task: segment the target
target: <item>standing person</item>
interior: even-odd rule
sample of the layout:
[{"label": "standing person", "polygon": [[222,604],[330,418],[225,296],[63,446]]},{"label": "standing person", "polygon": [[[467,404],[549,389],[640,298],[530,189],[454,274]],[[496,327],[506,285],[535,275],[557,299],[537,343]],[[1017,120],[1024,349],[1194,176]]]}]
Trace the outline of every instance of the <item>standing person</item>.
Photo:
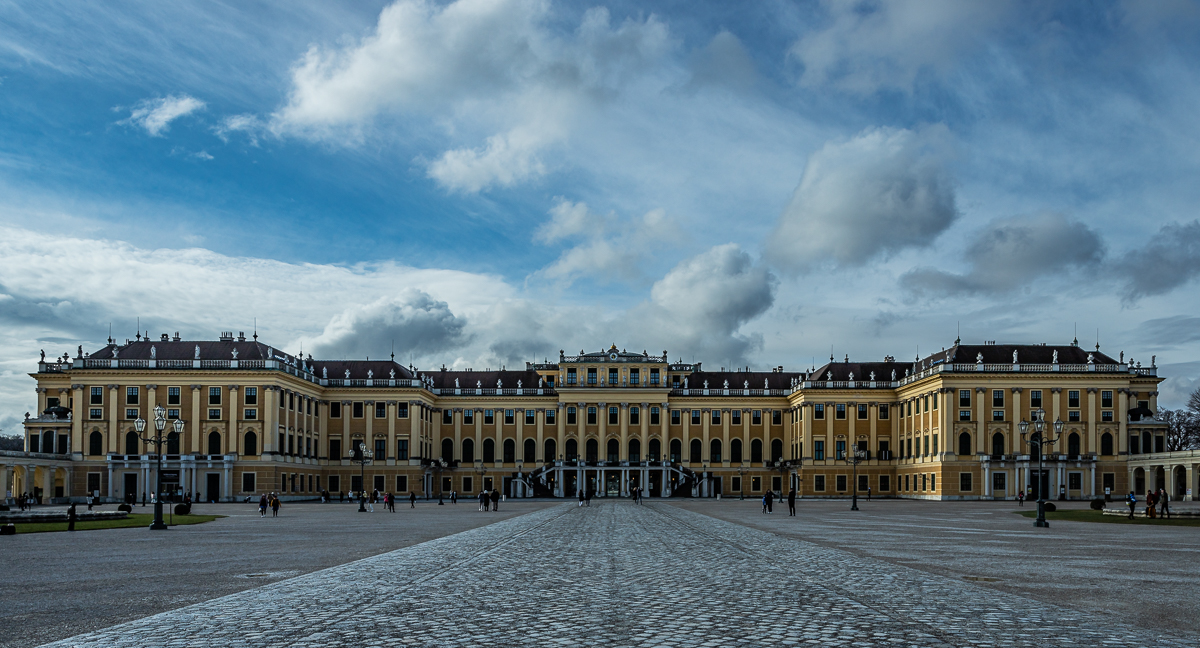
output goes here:
[{"label": "standing person", "polygon": [[795,516],[796,514],[795,503],[796,505],[796,491],[794,487],[789,491],[788,498],[789,516]]},{"label": "standing person", "polygon": [[585,506],[590,507],[590,502],[593,496],[593,492],[591,488],[587,488],[585,498]]},{"label": "standing person", "polygon": [[93,508],[93,499],[92,495],[89,494],[86,499],[86,502],[88,511],[91,511]]},{"label": "standing person", "polygon": [[259,504],[260,518],[264,518],[268,505],[267,495],[265,493],[260,496]]},{"label": "standing person", "polygon": [[272,507],[273,517],[278,517],[278,514],[281,504],[280,500],[278,496],[272,493],[271,509]]},{"label": "standing person", "polygon": [[451,501],[452,505],[457,503],[457,491],[452,489],[451,494]]},{"label": "standing person", "polygon": [[1024,488],[1018,491],[1017,498],[1020,506],[1024,507],[1023,506],[1024,501],[1025,497],[1025,493]]},{"label": "standing person", "polygon": [[497,489],[493,488],[490,498],[491,500],[491,510],[494,512],[498,512],[498,506],[500,499],[500,493]]},{"label": "standing person", "polygon": [[68,509],[68,528],[67,530],[72,532],[75,531],[75,526],[77,518],[76,505],[72,503]]},{"label": "standing person", "polygon": [[409,499],[410,503],[410,508],[415,509],[415,503],[417,499],[415,491],[410,491],[410,495]]},{"label": "standing person", "polygon": [[345,495],[344,491],[340,490],[339,491],[339,503],[344,503],[345,499]]},{"label": "standing person", "polygon": [[760,501],[761,505],[762,505],[762,509],[761,513],[766,515],[767,509],[767,496],[765,492]]},{"label": "standing person", "polygon": [[1170,518],[1169,501],[1169,492],[1165,489],[1160,489],[1159,493],[1160,517],[1166,518]]},{"label": "standing person", "polygon": [[1153,490],[1148,490],[1146,497],[1146,511],[1147,517],[1152,519],[1156,517],[1156,509],[1157,499]]},{"label": "standing person", "polygon": [[145,507],[147,502],[146,501],[147,495],[145,491],[143,491],[142,496],[142,506]]},{"label": "standing person", "polygon": [[766,496],[766,506],[768,514],[773,514],[773,505],[774,495],[773,491],[768,490]]},{"label": "standing person", "polygon": [[868,486],[867,493],[867,501],[870,502],[871,498],[872,490],[870,486]]},{"label": "standing person", "polygon": [[1134,517],[1135,510],[1137,503],[1135,492],[1131,490],[1127,498],[1127,503],[1129,507],[1130,512],[1128,517],[1132,520]]},{"label": "standing person", "polygon": [[578,507],[583,507],[585,500],[585,494],[584,489],[580,488],[581,489],[577,489],[578,503]]}]

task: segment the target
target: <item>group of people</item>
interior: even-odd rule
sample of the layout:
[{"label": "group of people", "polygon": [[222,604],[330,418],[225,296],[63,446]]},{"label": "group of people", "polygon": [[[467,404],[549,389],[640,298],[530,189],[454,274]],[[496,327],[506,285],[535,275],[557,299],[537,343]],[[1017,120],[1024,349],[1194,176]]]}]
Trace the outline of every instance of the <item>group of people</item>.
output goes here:
[{"label": "group of people", "polygon": [[[761,501],[762,505],[762,513],[767,514],[773,514],[773,505],[775,496],[773,491],[768,490],[763,496]],[[787,500],[789,511],[789,516],[796,516],[796,506],[797,492],[794,488],[789,491],[787,496]]]},{"label": "group of people", "polygon": [[21,511],[29,510],[35,503],[40,504],[39,498],[37,498],[32,494],[27,492],[19,494],[16,498],[16,501]]},{"label": "group of people", "polygon": [[259,503],[260,517],[264,517],[268,508],[272,509],[272,517],[277,517],[281,504],[281,502],[275,491],[268,494],[263,494],[260,498]]},{"label": "group of people", "polygon": [[493,488],[491,491],[483,490],[478,494],[479,506],[479,511],[483,512],[492,511],[498,511],[498,507],[501,497],[500,492]]},{"label": "group of people", "polygon": [[[1160,488],[1156,491],[1152,489],[1147,491],[1145,500],[1146,512],[1147,517],[1152,519],[1157,518],[1170,518],[1170,511],[1169,507],[1170,495],[1165,489]],[[1137,498],[1134,491],[1131,491],[1127,497],[1127,503],[1130,510],[1129,519],[1133,519],[1137,505]]]}]

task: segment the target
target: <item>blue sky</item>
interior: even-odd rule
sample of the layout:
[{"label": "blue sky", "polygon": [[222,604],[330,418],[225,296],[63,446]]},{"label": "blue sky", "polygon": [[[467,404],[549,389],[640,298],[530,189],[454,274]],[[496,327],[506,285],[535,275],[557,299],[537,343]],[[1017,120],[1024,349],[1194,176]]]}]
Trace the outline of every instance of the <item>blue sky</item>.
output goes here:
[{"label": "blue sky", "polygon": [[419,365],[496,366],[606,344],[661,349],[711,365],[804,368],[828,354],[906,358],[950,344],[960,326],[964,341],[1082,342],[1160,363],[1170,407],[1200,384],[1200,319],[1194,306],[1200,265],[1198,79],[1200,6],[1195,3],[845,2],[665,3],[462,0],[456,2],[264,3],[0,3],[0,414],[5,430],[34,402],[28,372],[40,348],[51,355],[104,342],[110,322],[118,340],[133,336],[139,316],[145,330],[203,337],[254,326],[273,344],[333,356],[383,355],[393,344]]}]

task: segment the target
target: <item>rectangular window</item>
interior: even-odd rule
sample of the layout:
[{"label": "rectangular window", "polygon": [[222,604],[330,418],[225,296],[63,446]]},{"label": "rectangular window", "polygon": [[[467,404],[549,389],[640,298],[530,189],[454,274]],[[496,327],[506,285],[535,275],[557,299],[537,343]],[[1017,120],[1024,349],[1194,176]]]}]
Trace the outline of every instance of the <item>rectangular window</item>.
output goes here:
[{"label": "rectangular window", "polygon": [[721,411],[718,409],[712,409],[711,412],[711,424],[716,425],[721,424]]},{"label": "rectangular window", "polygon": [[568,385],[573,385],[577,384],[577,372],[575,368],[570,368],[567,370],[566,381]]},{"label": "rectangular window", "polygon": [[[556,425],[556,409],[547,409],[545,412],[545,425]],[[547,458],[548,461],[551,458]]]},{"label": "rectangular window", "polygon": [[740,492],[742,490],[742,486],[741,477],[736,476],[731,478],[731,487],[732,491],[736,492]]},{"label": "rectangular window", "polygon": [[572,425],[577,424],[577,415],[576,408],[572,406],[567,408],[567,418],[566,423]]},{"label": "rectangular window", "polygon": [[824,492],[826,490],[825,475],[814,475],[814,491],[820,492]]},{"label": "rectangular window", "polygon": [[890,475],[879,475],[879,491],[884,492],[890,491]]},{"label": "rectangular window", "polygon": [[597,417],[597,407],[593,406],[588,406],[587,411],[587,425],[597,425],[598,422]]},{"label": "rectangular window", "polygon": [[168,405],[175,405],[177,406],[181,404],[181,388],[176,386],[177,387],[168,387],[167,402]]},{"label": "rectangular window", "polygon": [[782,481],[781,477],[777,476],[772,476],[772,490],[777,492],[781,491],[781,487]]},{"label": "rectangular window", "polygon": [[966,422],[971,420],[971,410],[959,410],[959,416],[958,420]]},{"label": "rectangular window", "polygon": [[364,402],[360,401],[356,401],[352,403],[352,417],[356,419],[364,418]]},{"label": "rectangular window", "polygon": [[135,405],[139,404],[139,387],[127,387],[127,405]]},{"label": "rectangular window", "polygon": [[220,387],[209,387],[209,405],[220,405],[222,401],[221,400],[221,396],[222,396]]},{"label": "rectangular window", "polygon": [[741,415],[742,413],[740,409],[734,409],[731,413],[731,424],[736,425],[741,425]]},{"label": "rectangular window", "polygon": [[824,404],[820,403],[816,403],[814,406],[814,419],[819,420],[823,420],[825,417],[825,408]]},{"label": "rectangular window", "polygon": [[659,407],[655,406],[650,408],[650,425],[661,425],[660,415],[660,411]]},{"label": "rectangular window", "polygon": [[257,405],[258,393],[258,387],[245,387],[245,405]]},{"label": "rectangular window", "polygon": [[1112,410],[1106,410],[1101,412],[1101,420],[1104,422],[1112,422],[1114,419]]},{"label": "rectangular window", "polygon": [[1068,408],[1080,408],[1080,391],[1076,390],[1068,390]]},{"label": "rectangular window", "polygon": [[939,409],[938,400],[938,395],[939,394],[935,393],[932,395],[933,409],[935,411]]},{"label": "rectangular window", "polygon": [[464,493],[471,493],[473,490],[473,477],[462,477],[462,487]]},{"label": "rectangular window", "polygon": [[868,406],[864,404],[859,404],[857,407],[857,418],[860,420],[864,420],[868,419]]},{"label": "rectangular window", "polygon": [[608,385],[618,385],[618,370],[614,368],[610,368],[608,371]]},{"label": "rectangular window", "polygon": [[992,421],[1004,421],[1004,410],[993,410],[992,415]]},{"label": "rectangular window", "polygon": [[671,425],[681,425],[681,410],[671,410]]},{"label": "rectangular window", "polygon": [[631,368],[629,374],[630,372],[629,382],[631,385],[635,385],[639,384],[640,378],[640,370],[637,368]]},{"label": "rectangular window", "polygon": [[701,425],[701,412],[698,408],[690,411],[691,419],[691,425]]},{"label": "rectangular window", "polygon": [[1082,490],[1082,473],[1072,472],[1068,474],[1068,490]]},{"label": "rectangular window", "polygon": [[397,443],[396,460],[409,460],[409,441],[406,439],[398,439]]},{"label": "rectangular window", "polygon": [[843,460],[847,457],[846,450],[846,440],[836,440],[835,443],[835,460]]},{"label": "rectangular window", "polygon": [[913,405],[912,400],[908,400],[902,406],[905,416],[911,417],[913,413]]},{"label": "rectangular window", "polygon": [[650,371],[650,385],[658,385],[660,381],[660,373],[659,369],[653,369],[653,367]]},{"label": "rectangular window", "polygon": [[257,408],[245,408],[244,411],[244,420],[257,420]]},{"label": "rectangular window", "polygon": [[611,405],[608,409],[608,425],[619,425],[619,408]]},{"label": "rectangular window", "polygon": [[244,472],[242,475],[242,492],[251,493],[256,490],[256,474],[251,472]]},{"label": "rectangular window", "polygon": [[468,408],[463,411],[463,425],[474,425],[474,409]]},{"label": "rectangular window", "polygon": [[386,402],[380,401],[376,401],[374,405],[375,411],[374,417],[377,419],[382,419],[386,418],[386,413],[387,409]]},{"label": "rectangular window", "polygon": [[126,414],[125,418],[131,420],[136,420],[139,416],[139,411],[136,409],[126,409]]},{"label": "rectangular window", "polygon": [[835,405],[835,419],[842,420],[846,418],[846,405],[843,403],[839,403]]},{"label": "rectangular window", "polygon": [[401,419],[409,417],[409,406],[408,402],[399,402],[397,405],[397,418],[401,418]]},{"label": "rectangular window", "polygon": [[782,425],[782,410],[772,410],[772,425]]},{"label": "rectangular window", "polygon": [[209,408],[208,411],[208,419],[213,420],[220,420],[222,410],[218,408]]},{"label": "rectangular window", "polygon": [[932,450],[934,454],[937,454],[939,450],[939,435],[935,433],[932,437]]},{"label": "rectangular window", "polygon": [[629,421],[630,425],[640,425],[640,407],[630,407],[629,414]]},{"label": "rectangular window", "polygon": [[959,407],[971,407],[971,394],[970,390],[963,389],[965,390],[959,390]]},{"label": "rectangular window", "polygon": [[1004,391],[998,389],[992,391],[993,407],[1004,407],[1005,398],[1004,397]]},{"label": "rectangular window", "polygon": [[1042,390],[1030,390],[1030,407],[1035,409],[1042,407]]},{"label": "rectangular window", "polygon": [[835,481],[835,487],[837,492],[843,492],[847,490],[847,475],[837,475]]},{"label": "rectangular window", "polygon": [[752,410],[751,415],[752,413],[751,420],[752,425],[762,425],[762,414],[761,410]]},{"label": "rectangular window", "polygon": [[922,445],[922,456],[930,454],[930,437],[924,435]]},{"label": "rectangular window", "polygon": [[825,440],[814,440],[814,460],[820,461],[825,460]]},{"label": "rectangular window", "polygon": [[396,491],[399,493],[408,491],[408,475],[396,475]]},{"label": "rectangular window", "polygon": [[495,421],[494,410],[490,409],[484,409],[484,425],[493,425]]},{"label": "rectangular window", "polygon": [[524,410],[524,423],[528,425],[532,425],[536,423],[535,417],[536,411],[532,409]]},{"label": "rectangular window", "polygon": [[376,438],[374,441],[374,447],[373,451],[375,459],[386,460],[386,439],[382,438]]},{"label": "rectangular window", "polygon": [[888,404],[879,404],[879,420],[889,420],[889,411],[890,409]]},{"label": "rectangular window", "polygon": [[450,409],[444,409],[442,415],[442,423],[445,425],[453,425],[453,411]]},{"label": "rectangular window", "polygon": [[515,415],[514,410],[510,409],[506,409],[504,412],[504,425],[513,425],[515,422]]},{"label": "rectangular window", "polygon": [[597,384],[597,372],[595,368],[589,368],[587,371],[587,384],[592,385]]},{"label": "rectangular window", "polygon": [[928,412],[930,409],[929,396],[925,396],[919,403],[919,407],[921,407],[920,412]]},{"label": "rectangular window", "polygon": [[1081,422],[1081,414],[1080,410],[1070,410],[1068,413],[1068,422]]},{"label": "rectangular window", "polygon": [[1113,391],[1101,391],[1101,408],[1113,408]]},{"label": "rectangular window", "polygon": [[751,476],[751,488],[752,492],[759,492],[762,490],[762,486],[761,477],[757,476]]},{"label": "rectangular window", "polygon": [[1115,490],[1115,473],[1104,473],[1102,476],[1102,487],[1106,492],[1111,493]]},{"label": "rectangular window", "polygon": [[103,387],[90,387],[90,405],[103,405]]},{"label": "rectangular window", "polygon": [[329,409],[329,414],[330,418],[341,418],[342,412],[342,403],[339,401],[331,401]]},{"label": "rectangular window", "polygon": [[960,492],[971,492],[973,489],[972,477],[973,477],[972,473],[964,472],[960,474],[960,484],[959,488]]},{"label": "rectangular window", "polygon": [[671,384],[672,388],[678,389],[680,386],[680,375],[672,375],[671,378]]},{"label": "rectangular window", "polygon": [[103,419],[103,412],[102,408],[93,408],[89,410],[91,420],[92,419]]},{"label": "rectangular window", "polygon": [[930,490],[936,491],[937,489],[936,485],[937,481],[937,474],[930,474]]}]

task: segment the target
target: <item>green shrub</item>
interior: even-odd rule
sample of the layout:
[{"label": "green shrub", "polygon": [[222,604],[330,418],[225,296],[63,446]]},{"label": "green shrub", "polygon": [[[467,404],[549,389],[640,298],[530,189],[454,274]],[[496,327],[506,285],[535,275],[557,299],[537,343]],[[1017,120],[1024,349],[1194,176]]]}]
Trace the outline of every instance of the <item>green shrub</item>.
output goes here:
[{"label": "green shrub", "polygon": [[190,504],[180,503],[175,505],[174,510],[175,515],[186,515],[190,514]]},{"label": "green shrub", "polygon": [[1098,498],[1091,500],[1090,504],[1090,508],[1097,511],[1105,509],[1105,500]]},{"label": "green shrub", "polygon": [[117,507],[119,511],[122,511],[128,513],[132,512],[132,506],[128,504],[122,504]]},{"label": "green shrub", "polygon": [[1047,512],[1053,512],[1057,510],[1056,505],[1051,502],[1046,502],[1043,509]]}]

